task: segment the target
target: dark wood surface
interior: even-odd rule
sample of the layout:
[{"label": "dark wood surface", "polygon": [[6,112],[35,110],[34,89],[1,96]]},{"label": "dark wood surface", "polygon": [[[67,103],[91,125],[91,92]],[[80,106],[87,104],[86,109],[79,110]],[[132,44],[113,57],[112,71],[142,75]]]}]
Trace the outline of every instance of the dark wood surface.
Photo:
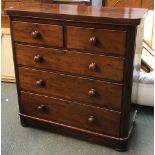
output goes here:
[{"label": "dark wood surface", "polygon": [[[2,0],[1,5],[2,10],[1,14],[2,22],[2,27],[9,27],[9,20],[5,13],[5,9],[9,8],[10,7],[15,7],[19,5],[22,5],[22,3],[41,3],[36,5],[39,5],[43,3],[49,3],[47,4],[54,3],[59,3],[64,4],[62,3],[77,4],[84,4],[91,5],[92,3],[92,1],[88,2],[81,1],[79,2],[73,2],[61,1],[45,0]],[[154,1],[152,0],[103,0],[102,3],[103,6],[114,7],[121,7],[138,8],[147,8],[151,10],[155,9],[154,8]]]},{"label": "dark wood surface", "polygon": [[62,47],[63,45],[63,33],[62,26],[56,25],[40,24],[36,23],[32,23],[24,22],[15,21],[12,23],[13,31],[14,40],[17,41],[29,43],[32,43],[44,45],[49,45],[53,46]]},{"label": "dark wood surface", "polygon": [[65,124],[68,125],[77,127],[88,130],[105,134],[108,134],[114,136],[119,137],[119,135],[120,113],[103,109],[91,107],[92,106],[86,106],[76,103],[69,102],[62,100],[58,100],[54,98],[51,98],[40,95],[36,95],[22,92],[21,95],[22,109],[22,113],[31,116],[36,117],[47,120]]},{"label": "dark wood surface", "polygon": [[[102,52],[104,51],[106,53],[113,54],[121,56],[124,56],[125,52],[126,34],[126,32],[124,31],[113,30],[103,29],[88,28],[78,27],[71,27],[71,26],[66,28],[67,42],[67,48],[79,49],[92,51],[95,52]],[[114,45],[112,46],[111,47],[111,42]],[[92,40],[93,39],[95,40]]]},{"label": "dark wood surface", "polygon": [[[55,73],[51,73],[44,71],[42,71],[20,67],[19,70],[19,79],[20,89],[22,90],[31,91],[35,93],[44,94],[44,95],[60,97],[65,98],[71,100],[78,101],[82,102],[86,104],[90,104],[94,106],[104,107],[117,110],[120,110],[121,106],[122,86],[121,84],[114,84],[107,82],[85,78]],[[43,82],[40,86],[35,83],[40,80],[43,80]],[[95,90],[95,94],[89,94],[89,92],[93,89]]]},{"label": "dark wood surface", "polygon": [[39,4],[46,3],[48,4],[53,3],[69,4],[80,5],[92,5],[92,0],[88,1],[71,1],[65,0],[67,1],[62,0],[64,1],[58,0],[2,0],[1,3],[1,22],[2,20],[1,24],[2,28],[7,28],[11,27],[9,25],[9,19],[5,12],[5,9],[12,7],[15,7],[22,4],[23,3],[32,3],[30,4],[35,5],[37,3],[41,3]]},{"label": "dark wood surface", "polygon": [[[19,7],[7,10],[11,20],[11,29],[15,67],[16,73],[17,85],[21,122],[23,126],[28,125],[49,128],[47,129],[55,128],[62,133],[78,136],[103,144],[107,144],[121,150],[125,149],[129,140],[133,126],[133,122],[135,117],[135,111],[132,107],[131,101],[133,86],[135,71],[138,78],[140,60],[135,58],[137,54],[141,55],[141,52],[137,46],[141,46],[137,39],[142,32],[137,26],[142,20],[146,13],[147,9],[112,8],[79,6],[67,5],[40,5],[35,9],[36,5],[23,4]],[[101,126],[96,126],[92,128],[85,122],[86,118],[89,123],[93,123],[96,117]],[[76,125],[73,119],[77,119],[76,111],[80,111],[81,117]],[[46,116],[38,111],[46,111],[46,106],[50,109],[51,113]],[[98,52],[95,47],[97,40],[102,44],[101,48]],[[96,66],[102,70],[95,74]],[[44,41],[38,40],[41,36],[43,36]],[[30,92],[23,97],[24,91]],[[29,103],[32,108],[27,106]],[[63,109],[59,112],[59,108]],[[56,118],[53,122],[53,117]],[[60,118],[63,122],[60,123]],[[35,43],[33,40],[37,40]]]},{"label": "dark wood surface", "polygon": [[147,10],[145,9],[125,8],[112,8],[108,7],[92,6],[76,5],[58,4],[37,4],[33,5],[29,3],[20,3],[22,4],[18,7],[10,8],[6,10],[7,14],[11,16],[26,16],[30,17],[51,18],[65,20],[81,21],[90,22],[94,22],[119,24],[134,25],[138,25],[140,22],[141,18],[145,15]]},{"label": "dark wood surface", "polygon": [[75,51],[64,50],[60,49],[47,48],[32,46],[24,45],[20,44],[16,44],[16,50],[17,64],[20,65],[34,67],[47,70],[51,70],[58,71],[67,72],[75,74],[79,74],[83,76],[89,76],[98,78],[118,81],[122,82],[123,80],[123,69],[124,59],[122,58],[113,57],[101,55],[92,54],[88,53],[83,53]]}]

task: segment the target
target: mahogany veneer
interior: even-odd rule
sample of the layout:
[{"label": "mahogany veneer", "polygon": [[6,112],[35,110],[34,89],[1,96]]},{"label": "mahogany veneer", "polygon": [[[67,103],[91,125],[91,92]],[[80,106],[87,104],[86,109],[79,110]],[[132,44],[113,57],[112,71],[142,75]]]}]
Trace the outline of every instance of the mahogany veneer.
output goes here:
[{"label": "mahogany veneer", "polygon": [[[44,119],[61,123],[85,129],[92,131],[95,131],[101,133],[105,133],[114,136],[119,136],[120,115],[120,113],[114,111],[110,111],[106,109],[103,109],[90,106],[84,106],[86,105],[79,104],[72,102],[68,102],[64,100],[60,100],[53,98],[51,98],[44,96],[21,92],[21,101],[23,104],[22,109],[25,114],[43,119]],[[29,102],[26,102],[28,98]],[[81,119],[78,118],[80,117]]]},{"label": "mahogany veneer", "polygon": [[39,127],[65,134],[92,141],[100,144],[104,144],[112,147],[118,150],[125,150],[132,130],[135,116],[135,109],[132,107],[131,100],[132,95],[136,95],[136,86],[134,83],[138,77],[140,61],[142,37],[137,41],[142,31],[143,24],[142,20],[147,10],[143,9],[115,8],[97,7],[59,4],[24,4],[20,5],[19,7],[11,8],[6,11],[9,16],[10,20],[13,50],[16,73],[18,96],[21,122],[23,126],[30,126]]},{"label": "mahogany veneer", "polygon": [[[13,34],[14,40],[18,42],[34,43],[37,44],[46,45],[62,47],[63,45],[63,35],[62,26],[57,25],[41,24],[36,23],[22,22],[21,22],[16,21],[12,22],[12,28],[14,29]],[[51,35],[52,33],[52,37]]]},{"label": "mahogany veneer", "polygon": [[[21,89],[29,91],[30,90],[33,92],[43,94],[50,96],[59,96],[63,98],[75,100],[82,102],[87,102],[94,105],[103,107],[103,106],[116,109],[120,109],[121,105],[122,85],[98,80],[94,80],[86,78],[79,77],[67,75],[68,74],[62,74],[54,73],[43,71],[32,69],[31,69],[20,67],[19,70],[19,84]],[[93,95],[93,91],[91,95],[91,90],[95,90]],[[39,84],[36,83],[40,81],[43,81]]]},{"label": "mahogany veneer", "polygon": [[15,44],[17,50],[16,54],[17,60],[17,64],[20,65],[39,68],[44,69],[54,70],[58,70],[64,72],[68,72],[74,74],[79,74],[85,76],[90,76],[99,78],[103,78],[122,82],[123,80],[123,73],[124,59],[117,57],[108,56],[86,53],[78,52],[74,50],[72,51],[68,50],[64,50],[49,48],[39,47],[27,45],[17,44]]},{"label": "mahogany veneer", "polygon": [[[107,53],[111,54],[124,55],[125,51],[126,33],[125,31],[112,30],[104,29],[87,28],[79,27],[67,27],[67,48],[79,49],[92,51]],[[113,45],[109,44],[110,42],[114,44]],[[119,40],[118,38],[119,35]]]}]

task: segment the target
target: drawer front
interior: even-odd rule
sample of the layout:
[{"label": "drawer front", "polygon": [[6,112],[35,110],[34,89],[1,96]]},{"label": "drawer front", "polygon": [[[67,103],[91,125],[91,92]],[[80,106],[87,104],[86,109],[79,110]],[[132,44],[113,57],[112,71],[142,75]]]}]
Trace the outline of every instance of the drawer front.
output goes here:
[{"label": "drawer front", "polygon": [[46,97],[38,95],[31,94],[23,92],[22,94],[21,92],[21,101],[22,113],[35,117],[36,117],[47,120],[52,121],[59,123],[61,123],[72,126],[77,127],[84,129],[93,131],[110,135],[119,137],[120,114],[120,113],[114,111],[106,110],[107,109],[94,108],[90,106],[86,106],[76,103],[69,102],[62,100],[60,100],[53,98]]},{"label": "drawer front", "polygon": [[54,25],[44,24],[35,23],[23,22],[13,21],[12,23],[13,37],[15,41],[20,42],[30,43],[44,45],[55,46],[59,47],[63,47],[63,30],[62,26],[58,25]]},{"label": "drawer front", "polygon": [[88,28],[80,27],[76,27],[70,26],[68,27],[67,28],[67,47],[69,48],[85,50],[88,50],[94,53],[98,52],[123,56],[125,55],[126,35],[126,31],[113,30],[103,29]]},{"label": "drawer front", "polygon": [[113,84],[113,83],[96,80],[93,80],[85,78],[66,75],[62,74],[45,72],[46,71],[40,71],[38,70],[19,67],[19,79],[20,89],[23,90],[32,91],[32,92],[46,95],[51,96],[57,96],[71,100],[80,101],[81,101],[86,104],[90,104],[96,106],[104,107],[112,109],[120,110],[121,104],[122,89],[122,85],[120,84]]},{"label": "drawer front", "polygon": [[71,51],[73,52],[69,51],[58,50],[50,48],[44,48],[31,46],[27,46],[16,44],[16,49],[17,63],[21,65],[29,66],[34,67],[45,69],[49,69],[61,71],[78,74],[95,77],[108,79],[111,80],[122,81],[123,79],[123,67],[124,61],[122,58],[118,58],[100,55],[82,53]]}]

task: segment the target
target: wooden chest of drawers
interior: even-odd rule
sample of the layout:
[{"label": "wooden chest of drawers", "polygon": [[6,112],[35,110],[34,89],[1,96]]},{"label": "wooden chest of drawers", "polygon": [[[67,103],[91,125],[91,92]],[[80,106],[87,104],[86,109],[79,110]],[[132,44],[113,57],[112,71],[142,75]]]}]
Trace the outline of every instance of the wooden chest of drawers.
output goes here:
[{"label": "wooden chest of drawers", "polygon": [[130,136],[133,125],[133,121],[135,116],[135,111],[131,103],[132,95],[136,95],[136,85],[132,85],[138,77],[140,66],[140,60],[142,40],[142,28],[143,24],[142,19],[147,11],[146,9],[112,8],[70,5],[44,4],[40,5],[22,4],[19,7],[11,8],[6,11],[10,18],[13,50],[16,73],[17,85],[19,104],[21,122],[23,126],[29,126],[40,127],[68,135],[71,135],[98,143],[107,145],[119,150],[124,150]]}]

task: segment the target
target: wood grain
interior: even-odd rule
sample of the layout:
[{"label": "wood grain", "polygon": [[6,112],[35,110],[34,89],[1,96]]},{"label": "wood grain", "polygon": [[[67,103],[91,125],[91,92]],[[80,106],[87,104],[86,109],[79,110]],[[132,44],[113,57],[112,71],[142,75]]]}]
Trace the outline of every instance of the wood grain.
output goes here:
[{"label": "wood grain", "polygon": [[[22,42],[38,44],[45,45],[55,46],[62,47],[63,45],[63,31],[62,26],[56,25],[43,24],[35,23],[24,22],[14,21],[12,24],[13,32],[13,36],[15,41]],[[36,39],[38,38],[34,39],[31,35],[33,31],[34,32],[37,31],[40,33],[40,38]]]},{"label": "wood grain", "polygon": [[[117,55],[122,56],[126,55],[125,54],[126,35],[126,32],[124,31],[110,30],[104,29],[86,28],[81,27],[77,27],[69,26],[71,27],[67,27],[67,48],[72,48],[84,50],[84,51],[89,50],[90,52],[103,53],[108,53]],[[91,44],[89,41],[91,37],[95,37],[96,39],[96,43],[95,45],[91,45]],[[112,43],[112,47],[111,45]]]},{"label": "wood grain", "polygon": [[13,16],[17,16],[21,17],[22,16],[35,17],[47,19],[51,19],[80,22],[89,23],[96,23],[120,25],[138,25],[140,22],[142,17],[146,14],[147,10],[147,9],[127,8],[115,8],[96,6],[75,5],[59,4],[40,4],[24,3],[17,7],[10,9],[6,10],[8,15]]},{"label": "wood grain", "polygon": [[[49,72],[36,70],[34,69],[30,69],[22,67],[20,67],[19,70],[19,79],[20,89],[29,91],[50,96],[56,96],[64,98],[71,100],[79,101],[85,104],[90,104],[95,106],[104,107],[111,109],[120,110],[121,106],[122,86],[121,84],[115,84],[97,80],[93,80],[86,78],[79,78],[75,76],[70,76],[68,75]],[[94,97],[93,97],[88,94],[91,89],[95,89],[97,93]],[[37,86],[36,82],[40,80],[44,80],[44,86],[40,87]]]},{"label": "wood grain", "polygon": [[[64,50],[59,50],[51,48],[47,48],[31,46],[26,45],[16,44],[16,51],[17,63],[20,65],[28,66],[33,67],[44,69],[49,69],[53,70],[66,72],[83,75],[84,76],[88,76],[100,78],[104,78],[110,80],[120,81],[120,83],[123,79],[123,72],[124,60],[121,58],[106,56],[102,55],[98,55],[86,53],[82,53],[74,51]],[[39,56],[43,59],[41,60],[43,61],[39,62],[34,61],[34,57],[37,57],[35,56]],[[93,71],[88,67],[93,63],[97,64],[96,65],[96,69],[95,67]]]},{"label": "wood grain", "polygon": [[[73,126],[78,127],[92,131],[96,131],[97,132],[107,134],[118,137],[119,135],[120,114],[117,112],[106,110],[107,109],[94,108],[90,106],[86,106],[79,104],[56,99],[43,96],[26,93],[22,92],[21,94],[21,98],[22,108],[23,114],[27,114],[27,115],[36,117],[52,121],[54,121],[65,124]],[[45,105],[46,109],[45,111],[39,111],[37,107],[41,105]],[[90,116],[94,116],[94,122],[89,122],[88,120]]]}]

